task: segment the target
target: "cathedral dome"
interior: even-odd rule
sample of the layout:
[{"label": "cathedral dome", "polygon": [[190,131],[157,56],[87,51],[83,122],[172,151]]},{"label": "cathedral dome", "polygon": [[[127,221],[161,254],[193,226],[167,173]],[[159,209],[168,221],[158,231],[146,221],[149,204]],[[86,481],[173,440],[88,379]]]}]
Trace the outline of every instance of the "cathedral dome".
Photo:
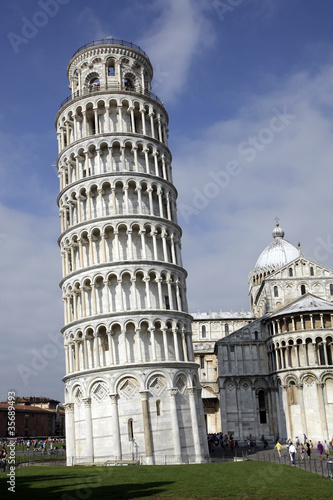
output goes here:
[{"label": "cathedral dome", "polygon": [[299,256],[299,250],[289,242],[284,239],[284,232],[277,222],[272,234],[274,239],[263,251],[259,257],[253,271],[256,273],[260,272],[261,273],[267,271],[274,271],[292,261]]}]

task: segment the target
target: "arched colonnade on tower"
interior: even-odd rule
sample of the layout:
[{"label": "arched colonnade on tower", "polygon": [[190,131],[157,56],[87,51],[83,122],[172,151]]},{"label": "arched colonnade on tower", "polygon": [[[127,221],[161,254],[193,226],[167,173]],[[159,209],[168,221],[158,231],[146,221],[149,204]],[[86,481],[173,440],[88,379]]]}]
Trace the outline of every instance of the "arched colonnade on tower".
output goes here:
[{"label": "arched colonnade on tower", "polygon": [[59,209],[61,224],[61,231],[63,232],[75,225],[95,219],[105,217],[114,217],[118,215],[147,216],[163,218],[172,222],[177,223],[176,203],[176,193],[171,189],[158,183],[141,181],[134,179],[129,179],[125,181],[116,181],[112,182],[103,179],[98,182],[92,182],[86,185],[74,187],[68,192],[64,193],[59,200]]},{"label": "arched colonnade on tower", "polygon": [[141,102],[134,98],[113,96],[108,99],[95,95],[86,99],[84,103],[76,104],[71,104],[59,117],[57,123],[57,133],[59,152],[79,140],[81,141],[88,137],[103,134],[137,134],[148,137],[168,146],[168,138],[167,117],[165,111],[148,102]]},{"label": "arched colonnade on tower", "polygon": [[193,347],[191,341],[191,332],[190,327],[186,322],[169,319],[157,319],[153,320],[139,319],[125,321],[124,325],[118,321],[109,322],[102,322],[95,325],[88,325],[83,328],[67,329],[64,335],[64,340],[66,356],[66,374],[92,369],[122,365],[130,363],[164,362],[171,361],[194,361]]},{"label": "arched colonnade on tower", "polygon": [[129,223],[118,222],[113,224],[97,225],[93,224],[90,230],[84,229],[74,231],[62,238],[60,245],[64,277],[71,273],[88,267],[111,262],[115,264],[122,261],[152,261],[168,263],[182,267],[181,251],[179,235],[175,228],[166,229],[158,225],[149,224]]},{"label": "arched colonnade on tower", "polygon": [[186,298],[185,278],[182,274],[168,271],[145,270],[134,270],[128,269],[121,272],[100,271],[96,273],[94,277],[86,277],[74,278],[72,283],[63,284],[63,299],[65,306],[65,322],[68,323],[109,311],[110,313],[145,310],[171,310],[181,312],[187,312],[188,308]]}]

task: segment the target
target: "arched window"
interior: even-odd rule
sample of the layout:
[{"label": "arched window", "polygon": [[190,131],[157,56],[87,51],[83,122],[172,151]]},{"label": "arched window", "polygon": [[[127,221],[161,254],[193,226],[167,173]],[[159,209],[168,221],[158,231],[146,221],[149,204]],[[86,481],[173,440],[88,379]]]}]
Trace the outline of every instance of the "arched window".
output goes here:
[{"label": "arched window", "polygon": [[301,285],[301,295],[304,295],[306,293],[306,289],[305,285]]},{"label": "arched window", "polygon": [[133,441],[134,439],[133,422],[133,419],[129,419],[128,422],[128,439],[129,441]]},{"label": "arched window", "polygon": [[229,335],[229,326],[226,322],[225,325],[225,335]]},{"label": "arched window", "polygon": [[266,424],[267,422],[266,405],[266,401],[265,394],[264,390],[259,390],[258,393],[259,416],[260,425],[261,424]]},{"label": "arched window", "polygon": [[108,76],[115,76],[115,61],[112,59],[111,58],[108,62]]},{"label": "arched window", "polygon": [[99,89],[100,85],[100,81],[98,76],[94,76],[89,80],[88,89],[89,87],[89,91],[95,91]]},{"label": "arched window", "polygon": [[256,331],[254,332],[255,338],[255,340],[258,340],[258,331]]},{"label": "arched window", "polygon": [[310,276],[314,276],[314,269],[311,265],[310,270]]},{"label": "arched window", "polygon": [[156,412],[157,416],[160,416],[161,414],[161,402],[162,401],[158,400],[156,402]]},{"label": "arched window", "polygon": [[124,82],[125,86],[125,90],[131,91],[134,90],[134,84],[132,79],[128,77],[126,78],[125,78]]},{"label": "arched window", "polygon": [[292,277],[293,277],[293,269],[291,268],[289,268],[289,276]]},{"label": "arched window", "polygon": [[294,405],[297,404],[297,390],[296,385],[294,381],[290,381],[289,384],[288,393],[289,391],[289,403],[290,405]]},{"label": "arched window", "polygon": [[278,297],[279,296],[278,291],[278,287],[276,286],[274,286],[274,297]]},{"label": "arched window", "polygon": [[204,338],[206,337],[206,326],[204,325],[202,325],[201,331],[203,339]]},{"label": "arched window", "polygon": [[332,297],[333,293],[333,284],[330,284],[330,294]]}]

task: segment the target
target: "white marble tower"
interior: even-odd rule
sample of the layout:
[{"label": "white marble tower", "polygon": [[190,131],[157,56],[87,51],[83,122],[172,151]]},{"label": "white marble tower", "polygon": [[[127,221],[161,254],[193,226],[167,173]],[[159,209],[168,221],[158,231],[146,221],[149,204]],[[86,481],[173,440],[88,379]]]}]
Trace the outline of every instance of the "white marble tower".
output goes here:
[{"label": "white marble tower", "polygon": [[106,39],[82,46],[70,60],[67,72],[72,94],[61,104],[56,120],[59,151],[57,163],[60,182],[59,204],[61,223],[60,244],[63,270],[62,288],[65,314],[63,333],[66,359],[65,394],[67,453],[67,464],[137,459],[144,463],[202,462],[207,459],[208,452],[198,376],[198,365],[194,363],[191,333],[191,317],[188,313],[186,297],[186,275],[181,258],[181,230],[177,222],[176,205],[177,192],[172,181],[171,155],[168,146],[168,115],[161,100],[151,90],[153,71],[149,58],[138,46],[120,40]]}]

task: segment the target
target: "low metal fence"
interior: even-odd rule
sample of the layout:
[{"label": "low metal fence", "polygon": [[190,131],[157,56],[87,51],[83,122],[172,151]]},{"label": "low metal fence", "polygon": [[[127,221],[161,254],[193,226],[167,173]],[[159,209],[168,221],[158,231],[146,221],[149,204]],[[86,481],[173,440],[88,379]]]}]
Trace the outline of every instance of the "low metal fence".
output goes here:
[{"label": "low metal fence", "polygon": [[320,460],[317,456],[315,457],[311,457],[309,460],[306,455],[303,460],[298,454],[295,458],[295,465],[292,464],[289,453],[283,451],[280,458],[276,450],[270,450],[263,452],[257,452],[253,455],[249,455],[249,459],[259,461],[271,462],[280,464],[293,466],[325,477],[333,480],[333,460],[328,460],[324,459]]}]

